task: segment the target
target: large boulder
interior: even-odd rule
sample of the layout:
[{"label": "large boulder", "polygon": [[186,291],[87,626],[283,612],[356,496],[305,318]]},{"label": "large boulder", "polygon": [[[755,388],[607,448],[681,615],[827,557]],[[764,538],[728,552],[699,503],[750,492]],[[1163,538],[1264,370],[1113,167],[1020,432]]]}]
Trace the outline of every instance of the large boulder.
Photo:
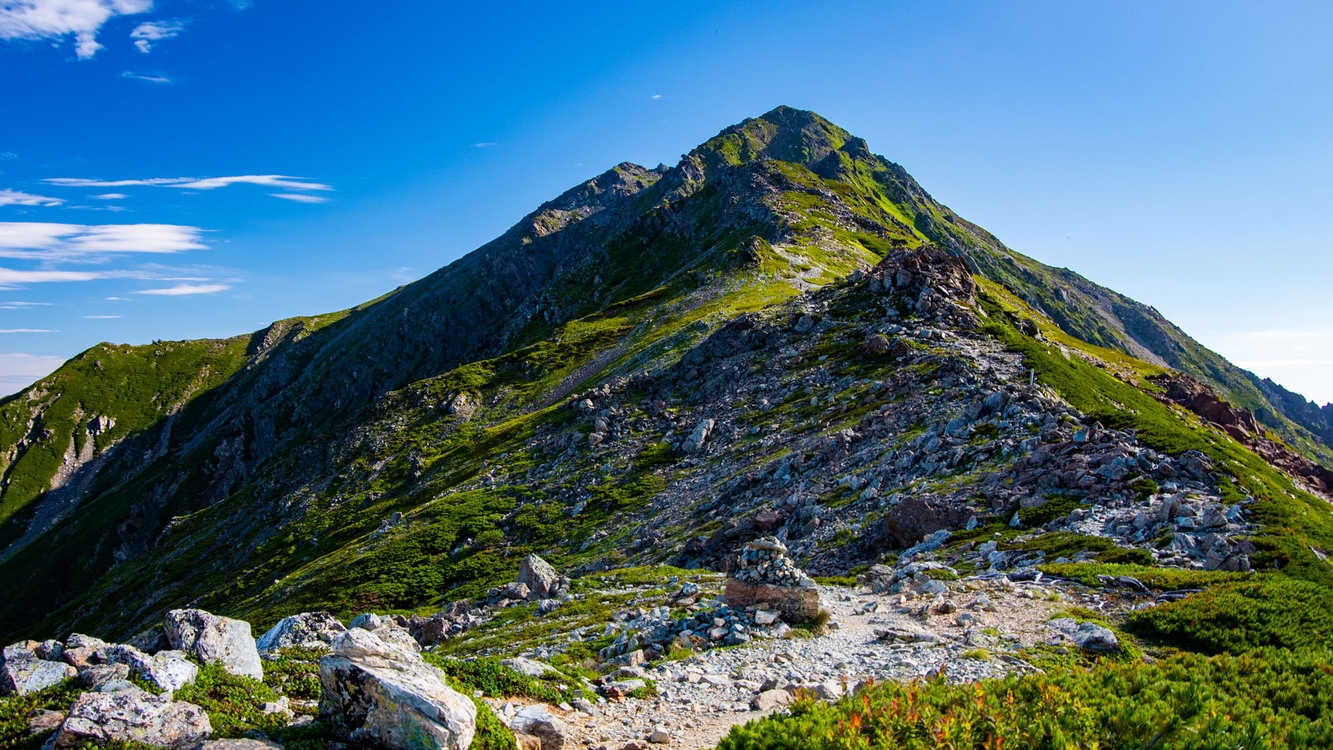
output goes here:
[{"label": "large boulder", "polygon": [[284,648],[305,648],[328,649],[333,640],[346,631],[346,627],[335,617],[327,612],[314,612],[294,615],[281,620],[257,640],[256,645],[260,653],[269,653],[278,651]]},{"label": "large boulder", "polygon": [[136,687],[116,692],[83,694],[74,703],[68,715],[48,746],[54,750],[82,747],[87,744],[100,746],[115,742],[137,742],[164,748],[181,748],[208,738],[213,731],[204,709],[194,704],[173,701],[165,696],[155,696]]},{"label": "large boulder", "polygon": [[526,585],[529,590],[528,598],[534,600],[558,596],[569,586],[569,579],[559,574],[551,565],[535,554],[530,554],[521,561],[517,582]]},{"label": "large boulder", "polygon": [[909,498],[895,506],[872,530],[872,540],[876,545],[896,549],[912,547],[932,533],[942,530],[955,530],[963,527],[972,516],[971,510],[941,499]]},{"label": "large boulder", "polygon": [[780,586],[769,584],[753,584],[730,577],[726,582],[723,599],[734,609],[743,609],[758,605],[765,605],[764,609],[777,609],[787,622],[796,623],[806,622],[814,618],[820,610],[818,590],[811,586]]},{"label": "large boulder", "polygon": [[262,679],[262,662],[248,622],[217,616],[202,610],[194,609],[168,611],[164,623],[164,629],[172,648],[194,656],[206,664],[218,664],[232,674]]},{"label": "large boulder", "polygon": [[0,658],[0,695],[24,695],[51,687],[77,675],[77,670],[63,662],[49,661],[38,658],[35,651],[38,644],[20,643],[5,647]]},{"label": "large boulder", "polygon": [[561,750],[568,744],[573,745],[572,741],[567,741],[568,726],[558,718],[544,705],[536,704],[522,708],[511,721],[509,726],[513,732],[539,738],[541,750]]},{"label": "large boulder", "polygon": [[320,713],[330,725],[350,742],[395,750],[464,750],[470,745],[476,729],[476,707],[470,699],[448,687],[443,672],[423,660],[416,652],[399,645],[385,642],[367,630],[351,629],[333,641],[332,653],[320,659],[320,678],[322,686]]}]

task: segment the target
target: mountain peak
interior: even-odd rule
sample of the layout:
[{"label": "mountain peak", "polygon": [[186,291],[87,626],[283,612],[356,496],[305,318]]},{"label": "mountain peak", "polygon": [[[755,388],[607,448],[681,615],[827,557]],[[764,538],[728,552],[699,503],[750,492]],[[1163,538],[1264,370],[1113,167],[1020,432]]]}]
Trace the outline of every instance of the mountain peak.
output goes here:
[{"label": "mountain peak", "polygon": [[840,149],[854,138],[849,133],[816,113],[781,105],[756,118],[748,118],[740,123],[727,128],[698,148],[695,153],[715,155],[732,164],[746,163],[761,158],[765,158],[811,166],[823,159],[830,153]]}]

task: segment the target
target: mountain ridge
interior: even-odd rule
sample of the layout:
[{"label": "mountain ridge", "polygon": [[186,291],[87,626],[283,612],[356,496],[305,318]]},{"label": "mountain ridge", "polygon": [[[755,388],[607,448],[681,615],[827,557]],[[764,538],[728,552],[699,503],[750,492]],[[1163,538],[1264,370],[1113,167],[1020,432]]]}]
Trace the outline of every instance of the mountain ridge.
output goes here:
[{"label": "mountain ridge", "polygon": [[[352,493],[368,514],[422,504],[424,488],[447,493],[476,482],[497,457],[484,453],[488,444],[519,446],[548,428],[586,435],[561,412],[563,392],[669,370],[730,324],[871,271],[895,252],[933,245],[964,261],[973,272],[1009,289],[1033,315],[1070,337],[1199,377],[1311,458],[1327,462],[1329,448],[1284,415],[1293,405],[1271,402],[1255,379],[1199,345],[1154,311],[1072,273],[1025,258],[934,200],[903,168],[870,152],[867,144],[813,113],[782,107],[721,131],[668,169],[623,163],[541,205],[497,239],[422,279],[346,312],[277,322],[262,332],[226,340],[227,363],[197,367],[211,386],[191,388],[134,433],[120,416],[124,461],[81,462],[83,490],[64,522],[37,536],[20,529],[39,494],[19,495],[0,530],[7,545],[26,538],[28,545],[6,550],[1,564],[33,598],[0,610],[0,631],[29,631],[50,612],[63,627],[92,618],[130,628],[188,584],[219,603],[256,602],[268,573],[292,575],[366,532],[340,494]],[[6,422],[28,427],[10,433],[1,508],[21,467],[40,488],[45,465],[23,458],[39,443],[50,456],[91,443],[97,459],[112,449],[87,429],[103,413],[67,392],[53,395],[56,375],[3,402]],[[405,418],[438,437],[373,461]],[[624,480],[591,493],[662,492],[652,471],[631,470]],[[304,520],[320,502],[347,519],[343,530]],[[315,541],[312,563],[296,560],[297,530],[309,528]],[[219,567],[223,577],[180,567],[186,551]],[[101,344],[70,361],[84,362],[116,347]],[[71,400],[62,416],[50,410],[66,394]],[[137,600],[103,606],[114,594]],[[160,345],[136,355],[158,360]],[[181,351],[218,345],[180,342]],[[240,591],[228,599],[223,578]],[[171,550],[181,536],[196,542]]]}]

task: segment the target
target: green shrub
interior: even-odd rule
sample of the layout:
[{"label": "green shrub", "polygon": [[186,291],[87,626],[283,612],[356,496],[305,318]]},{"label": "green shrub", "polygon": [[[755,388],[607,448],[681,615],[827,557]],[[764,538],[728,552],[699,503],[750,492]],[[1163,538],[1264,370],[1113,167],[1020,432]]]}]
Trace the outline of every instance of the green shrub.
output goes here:
[{"label": "green shrub", "polygon": [[311,700],[318,699],[321,694],[318,661],[325,651],[301,648],[284,648],[279,651],[277,659],[264,662],[264,683],[273,689],[291,698]]},{"label": "green shrub", "polygon": [[30,735],[28,731],[29,714],[35,710],[46,710],[66,712],[81,692],[74,684],[73,680],[66,680],[60,684],[29,695],[0,698],[0,750],[39,750],[50,733]]},{"label": "green shrub", "polygon": [[262,704],[277,700],[279,695],[273,688],[256,679],[231,674],[217,664],[203,665],[195,681],[175,691],[175,699],[196,704],[202,707],[208,715],[216,737],[233,738],[242,736],[245,732],[256,729],[269,733],[284,728],[287,722],[281,714],[264,714]]},{"label": "green shrub", "polygon": [[944,678],[926,682],[876,684],[833,705],[806,699],[796,701],[789,715],[776,715],[732,729],[719,745],[719,750],[812,750],[828,748],[1050,748],[1147,748],[1167,749],[1317,747],[1333,747],[1333,669],[1327,656],[1295,655],[1288,651],[1269,650],[1236,657],[1184,654],[1150,665],[1139,662],[1105,664],[1095,669],[1075,669],[959,685],[949,685]]},{"label": "green shrub", "polygon": [[516,746],[516,738],[510,729],[504,725],[485,702],[479,699],[472,698],[477,710],[476,731],[472,743],[469,747],[475,750],[513,750]]},{"label": "green shrub", "polygon": [[1098,586],[1102,584],[1097,576],[1102,575],[1132,577],[1152,589],[1162,591],[1199,588],[1244,578],[1250,575],[1220,571],[1206,571],[1190,569],[1155,567],[1131,564],[1111,564],[1099,562],[1083,563],[1045,563],[1038,567],[1048,575],[1075,580],[1090,586]]},{"label": "green shrub", "polygon": [[467,660],[443,657],[428,653],[423,655],[428,662],[440,668],[448,676],[452,686],[468,694],[479,689],[486,697],[525,697],[549,703],[558,703],[571,698],[551,679],[554,675],[543,678],[530,677],[502,664],[498,658],[479,658]]},{"label": "green shrub", "polygon": [[1063,495],[1054,495],[1045,503],[1039,506],[1019,509],[1018,513],[1020,521],[1024,526],[1031,527],[1041,526],[1057,518],[1066,516],[1080,505],[1079,499]]},{"label": "green shrub", "polygon": [[1049,558],[1072,557],[1083,551],[1095,552],[1099,561],[1116,564],[1134,564],[1148,566],[1155,563],[1151,553],[1141,549],[1121,547],[1106,537],[1080,535],[1069,532],[1053,532],[1012,544],[1013,549],[1032,552],[1039,551],[1045,552]]},{"label": "green shrub", "polygon": [[1185,649],[1207,653],[1237,653],[1265,647],[1326,649],[1333,641],[1333,592],[1321,585],[1273,574],[1254,581],[1218,585],[1179,601],[1136,612],[1128,618],[1127,629],[1141,636]]}]

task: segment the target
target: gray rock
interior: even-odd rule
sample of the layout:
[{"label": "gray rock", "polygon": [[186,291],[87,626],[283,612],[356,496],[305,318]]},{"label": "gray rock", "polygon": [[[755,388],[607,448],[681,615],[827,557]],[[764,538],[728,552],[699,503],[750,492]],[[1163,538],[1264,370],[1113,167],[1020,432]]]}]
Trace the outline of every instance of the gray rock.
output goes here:
[{"label": "gray rock", "polygon": [[1091,650],[1114,651],[1119,649],[1118,639],[1114,632],[1107,628],[1090,622],[1085,622],[1080,624],[1073,634],[1073,640],[1082,649]]},{"label": "gray rock", "polygon": [[34,651],[35,656],[41,660],[63,662],[63,656],[64,646],[59,641],[53,640],[48,640],[41,643]]},{"label": "gray rock", "polygon": [[762,711],[767,711],[788,705],[791,700],[791,694],[785,690],[777,689],[772,689],[761,692],[757,695],[752,702],[752,706],[755,710]]},{"label": "gray rock", "polygon": [[510,727],[513,731],[540,738],[542,750],[560,750],[568,744],[574,744],[567,740],[568,726],[548,710],[546,706],[537,704],[528,706],[520,710],[510,723]]},{"label": "gray rock", "polygon": [[368,631],[384,642],[394,644],[413,652],[420,652],[421,648],[419,643],[414,639],[408,631],[395,625],[392,621],[384,620],[380,627]]},{"label": "gray rock", "polygon": [[526,585],[529,589],[529,599],[544,599],[558,595],[558,592],[568,587],[568,578],[561,576],[551,565],[535,554],[530,554],[521,561],[517,582]]},{"label": "gray rock", "polygon": [[699,451],[710,435],[716,423],[714,419],[702,419],[695,427],[691,433],[682,443],[682,450],[686,453],[695,453]]},{"label": "gray rock", "polygon": [[349,625],[350,628],[360,628],[368,631],[372,631],[378,628],[382,625],[383,621],[376,613],[364,613],[353,618]]},{"label": "gray rock", "polygon": [[78,670],[76,685],[85,690],[96,691],[103,685],[112,681],[127,680],[131,673],[131,668],[125,664],[98,664]]},{"label": "gray rock", "polygon": [[38,659],[34,651],[23,644],[14,644],[3,649],[3,653],[0,657],[0,695],[24,695],[45,689],[77,675],[76,669],[64,663]]},{"label": "gray rock", "polygon": [[505,659],[500,663],[520,673],[530,677],[539,678],[549,673],[559,671],[548,664],[524,657],[513,657],[515,658]]},{"label": "gray rock", "polygon": [[414,750],[431,749],[464,750],[470,745],[476,730],[476,707],[469,698],[449,688],[441,670],[425,663],[415,651],[383,641],[368,631],[352,628],[333,641],[332,653],[320,659],[321,700],[320,713],[335,729],[353,743],[373,745],[390,750]]},{"label": "gray rock", "polygon": [[663,727],[654,727],[648,738],[648,741],[655,744],[669,744],[673,738],[670,732]]},{"label": "gray rock", "polygon": [[295,615],[281,620],[257,640],[256,645],[260,653],[269,653],[278,651],[284,648],[302,648],[327,649],[332,641],[339,635],[346,631],[346,627],[334,616],[326,612],[315,612]]},{"label": "gray rock", "polygon": [[54,750],[80,747],[86,744],[103,745],[116,741],[135,742],[169,748],[186,746],[207,738],[213,731],[205,711],[197,705],[174,701],[164,696],[156,696],[132,686],[128,691],[85,693],[78,698],[48,746]]},{"label": "gray rock", "polygon": [[164,621],[164,629],[173,649],[183,651],[206,664],[218,664],[230,673],[259,679],[263,677],[262,663],[248,622],[217,616],[198,609],[170,610]]},{"label": "gray rock", "polygon": [[105,663],[112,665],[124,665],[137,677],[150,681],[161,689],[173,692],[194,681],[198,674],[198,666],[189,660],[184,652],[177,650],[163,651],[150,657],[131,645],[110,645],[98,652]]}]

